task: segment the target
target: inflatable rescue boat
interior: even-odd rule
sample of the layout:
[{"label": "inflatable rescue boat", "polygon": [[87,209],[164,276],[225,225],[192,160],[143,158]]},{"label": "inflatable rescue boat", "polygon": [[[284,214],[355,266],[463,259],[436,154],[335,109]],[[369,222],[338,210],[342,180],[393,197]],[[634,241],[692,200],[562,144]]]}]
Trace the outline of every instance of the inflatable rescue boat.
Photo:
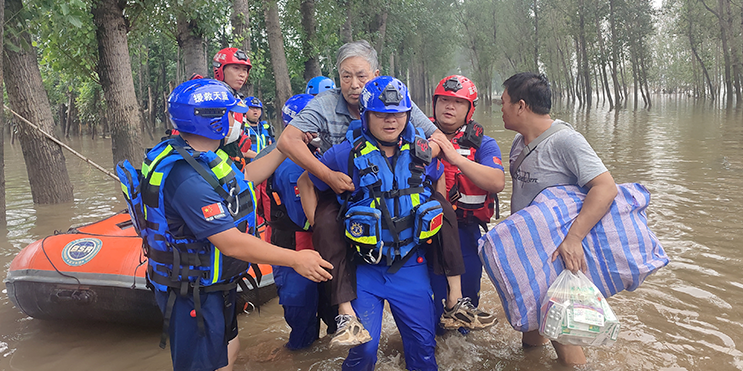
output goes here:
[{"label": "inflatable rescue boat", "polygon": [[[151,325],[162,325],[162,317],[152,292],[146,286],[147,259],[142,248],[142,241],[135,232],[128,211],[124,211],[97,222],[45,237],[26,246],[12,261],[5,281],[8,296],[12,303],[24,313],[34,318],[81,321],[96,321]],[[258,289],[249,292],[250,304],[243,300],[240,304],[245,309],[251,304],[260,305],[276,296],[271,265],[259,264],[262,277],[258,280]],[[250,272],[255,278],[255,273],[251,268]]]}]

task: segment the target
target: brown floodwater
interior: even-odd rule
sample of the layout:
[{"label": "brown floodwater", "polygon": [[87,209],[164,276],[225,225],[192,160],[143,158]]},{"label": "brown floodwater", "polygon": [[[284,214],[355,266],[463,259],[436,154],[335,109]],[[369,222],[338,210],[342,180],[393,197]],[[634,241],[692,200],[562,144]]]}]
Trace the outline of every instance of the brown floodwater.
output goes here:
[{"label": "brown floodwater", "polygon": [[[608,300],[622,323],[619,339],[613,347],[586,348],[588,363],[585,370],[743,370],[743,249],[739,248],[743,229],[743,195],[739,190],[743,177],[743,111],[719,109],[687,98],[657,97],[653,109],[615,112],[599,107],[586,112],[567,105],[553,108],[553,117],[569,121],[588,139],[619,183],[637,182],[646,186],[652,194],[648,215],[651,228],[658,236],[672,262],[633,292],[621,292]],[[32,319],[13,307],[3,283],[0,287],[0,370],[169,370],[170,353],[158,347],[160,329],[90,323],[85,325]],[[59,205],[33,205],[19,143],[5,144],[5,162],[8,226],[0,235],[0,276],[4,278],[11,260],[24,246],[57,230],[95,221],[125,208],[118,185],[101,173],[67,153],[67,165],[75,188],[75,202]],[[452,333],[438,339],[437,358],[441,370],[561,370],[551,346],[527,351],[521,348],[520,335],[507,324],[496,291],[484,275],[481,308],[500,312],[501,322],[489,330],[466,334]],[[288,340],[288,327],[283,320],[283,311],[274,298],[259,311],[239,316],[241,351],[235,370],[339,370],[346,352],[328,349],[328,337],[323,337],[308,350],[291,352],[281,347]],[[377,370],[404,370],[401,340],[390,315],[385,316]],[[110,140],[71,139],[68,144],[111,170]],[[475,115],[501,146],[505,164],[514,133],[504,129],[497,106],[493,115]],[[510,181],[501,197],[502,215],[509,215]]]}]

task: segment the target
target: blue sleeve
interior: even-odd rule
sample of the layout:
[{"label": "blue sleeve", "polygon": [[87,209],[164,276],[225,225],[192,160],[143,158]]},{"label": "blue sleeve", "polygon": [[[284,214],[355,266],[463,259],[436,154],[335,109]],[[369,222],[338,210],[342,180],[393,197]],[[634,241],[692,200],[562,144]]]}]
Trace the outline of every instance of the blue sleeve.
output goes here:
[{"label": "blue sleeve", "polygon": [[504,170],[502,162],[502,158],[500,149],[495,139],[488,136],[484,136],[480,147],[476,153],[476,161],[481,164],[490,167],[502,170]]},{"label": "blue sleeve", "polygon": [[444,166],[436,156],[432,161],[426,168],[425,172],[426,178],[430,179],[433,182],[437,181],[444,173]]},{"label": "blue sleeve", "polygon": [[[346,141],[332,147],[326,151],[320,159],[321,163],[327,166],[331,171],[339,171],[345,173],[348,171],[348,158],[351,148],[350,142]],[[324,191],[330,188],[327,184],[312,174],[309,174],[310,179],[318,190]]]},{"label": "blue sleeve", "polygon": [[172,232],[185,225],[184,234],[189,234],[198,239],[203,239],[235,227],[233,219],[222,199],[207,182],[191,166],[184,162],[180,162],[175,165],[165,182],[164,189],[164,199],[166,210],[166,216],[169,220],[169,227]]}]

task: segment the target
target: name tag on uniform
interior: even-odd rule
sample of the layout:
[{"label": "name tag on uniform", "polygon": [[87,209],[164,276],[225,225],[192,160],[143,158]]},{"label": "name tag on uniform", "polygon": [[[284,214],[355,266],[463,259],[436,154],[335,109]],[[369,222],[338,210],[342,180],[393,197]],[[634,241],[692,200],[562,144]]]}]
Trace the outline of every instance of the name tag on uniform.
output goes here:
[{"label": "name tag on uniform", "polygon": [[465,157],[470,155],[471,152],[469,148],[458,148],[457,151],[460,155],[465,156]]}]

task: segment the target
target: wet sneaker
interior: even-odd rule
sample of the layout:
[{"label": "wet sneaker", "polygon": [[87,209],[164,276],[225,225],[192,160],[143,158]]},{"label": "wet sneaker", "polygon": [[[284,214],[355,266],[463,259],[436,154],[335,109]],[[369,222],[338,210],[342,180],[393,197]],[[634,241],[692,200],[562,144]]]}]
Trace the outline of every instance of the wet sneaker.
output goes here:
[{"label": "wet sneaker", "polygon": [[349,346],[354,346],[368,342],[372,339],[368,332],[359,321],[357,317],[350,315],[343,314],[336,316],[337,330],[330,342],[330,347]]},{"label": "wet sneaker", "polygon": [[440,319],[441,326],[446,329],[453,330],[462,327],[472,330],[480,330],[491,326],[497,323],[497,318],[492,314],[480,310],[472,305],[470,298],[459,298],[457,304],[451,309],[444,308],[444,312]]}]

